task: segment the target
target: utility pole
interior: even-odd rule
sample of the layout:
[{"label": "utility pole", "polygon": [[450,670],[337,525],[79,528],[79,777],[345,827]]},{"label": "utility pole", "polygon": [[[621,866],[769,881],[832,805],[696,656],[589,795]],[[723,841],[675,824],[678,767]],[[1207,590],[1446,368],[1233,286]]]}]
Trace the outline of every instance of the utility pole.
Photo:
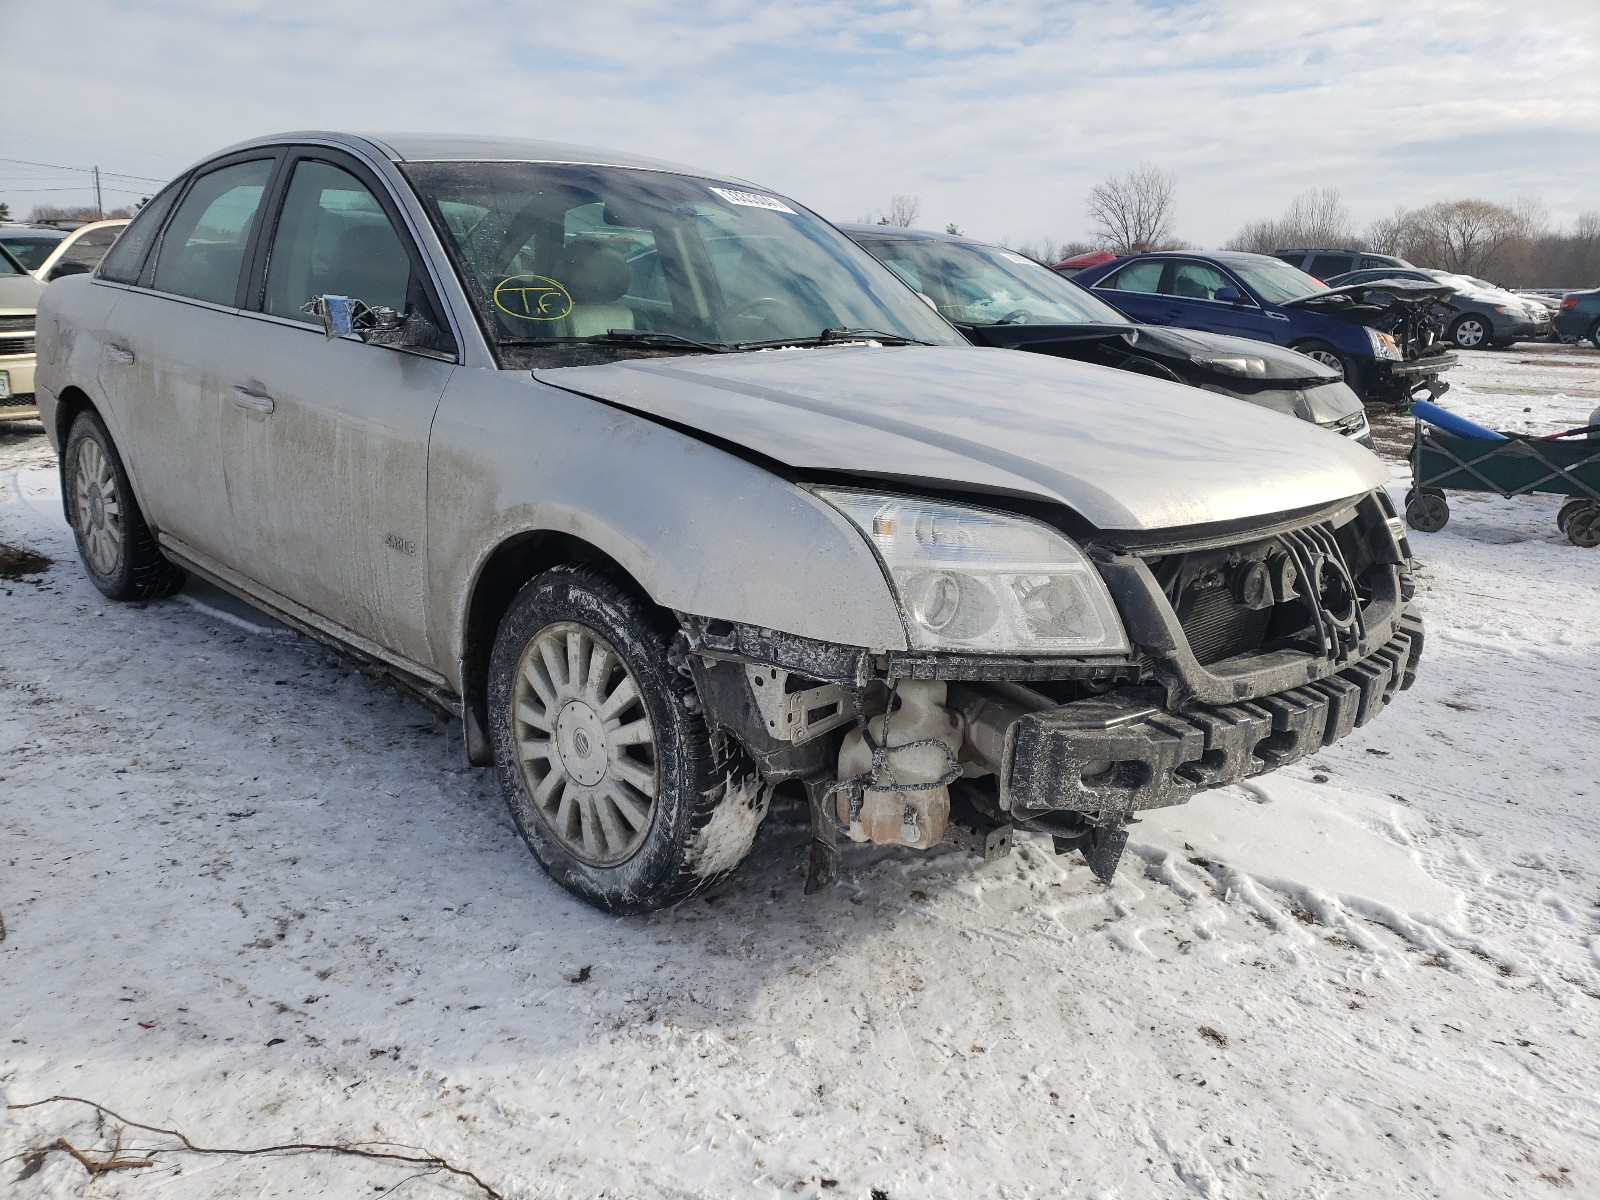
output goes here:
[{"label": "utility pole", "polygon": [[93,169],[96,200],[97,220],[104,220],[103,202],[101,185],[100,168],[96,164]]}]

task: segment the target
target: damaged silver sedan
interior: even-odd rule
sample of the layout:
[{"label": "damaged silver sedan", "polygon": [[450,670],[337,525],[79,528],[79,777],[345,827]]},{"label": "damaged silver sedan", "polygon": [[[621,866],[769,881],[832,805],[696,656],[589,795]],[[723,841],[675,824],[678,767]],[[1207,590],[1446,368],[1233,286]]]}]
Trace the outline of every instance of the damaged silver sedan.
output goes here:
[{"label": "damaged silver sedan", "polygon": [[192,169],[146,206],[95,273],[52,284],[38,314],[40,414],[61,456],[64,503],[91,580],[112,599],[158,598],[196,572],[457,713],[471,762],[495,768],[522,836],[555,880],[608,911],[639,912],[674,903],[728,875],[748,852],[776,786],[804,791],[813,828],[808,888],[827,883],[849,841],[1004,854],[1016,832],[1044,833],[1109,879],[1133,814],[1295,761],[1371,720],[1413,677],[1421,649],[1402,528],[1381,488],[1388,473],[1368,451],[1284,415],[1127,373],[969,345],[872,257],[797,203],[751,184],[611,152],[503,139],[295,134],[238,145]]}]

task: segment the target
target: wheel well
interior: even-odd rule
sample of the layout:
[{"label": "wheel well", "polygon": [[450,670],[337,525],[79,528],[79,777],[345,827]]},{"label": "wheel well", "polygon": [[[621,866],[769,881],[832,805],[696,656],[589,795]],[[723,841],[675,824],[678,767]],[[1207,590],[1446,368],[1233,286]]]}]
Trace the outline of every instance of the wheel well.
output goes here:
[{"label": "wheel well", "polygon": [[58,398],[55,416],[55,430],[57,445],[64,449],[67,437],[78,414],[86,409],[94,410],[95,406],[86,393],[75,386],[69,386],[63,390]]},{"label": "wheel well", "polygon": [[532,531],[511,537],[495,549],[476,578],[468,608],[463,653],[462,699],[469,759],[478,765],[492,765],[492,752],[485,737],[488,726],[487,699],[488,668],[494,641],[502,618],[523,586],[540,574],[559,565],[584,564],[597,569],[653,606],[641,585],[620,563],[592,544],[571,535],[542,531]]}]

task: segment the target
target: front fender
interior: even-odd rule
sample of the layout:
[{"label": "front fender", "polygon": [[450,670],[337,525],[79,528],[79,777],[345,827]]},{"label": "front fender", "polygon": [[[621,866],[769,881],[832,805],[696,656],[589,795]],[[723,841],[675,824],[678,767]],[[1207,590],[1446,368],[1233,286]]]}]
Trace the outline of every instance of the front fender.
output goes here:
[{"label": "front fender", "polygon": [[428,544],[429,624],[439,670],[459,688],[473,586],[492,554],[508,540],[538,530],[570,535],[596,547],[622,566],[656,603],[671,609],[874,650],[907,649],[905,629],[881,567],[860,533],[836,511],[794,483],[759,465],[653,420],[538,382],[520,371],[458,370],[452,378],[436,414],[429,450]]}]

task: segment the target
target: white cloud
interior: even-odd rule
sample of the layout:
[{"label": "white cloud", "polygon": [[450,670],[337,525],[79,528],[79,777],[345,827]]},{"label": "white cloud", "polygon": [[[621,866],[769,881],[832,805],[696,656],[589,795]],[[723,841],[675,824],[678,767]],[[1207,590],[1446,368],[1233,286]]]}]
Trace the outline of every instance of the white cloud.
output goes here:
[{"label": "white cloud", "polygon": [[[693,6],[630,0],[588,5],[422,0],[330,4],[323,0],[171,0],[158,8],[101,0],[68,4],[7,0],[0,16],[5,43],[32,49],[8,62],[5,155],[157,176],[241,137],[288,128],[425,129],[524,134],[638,150],[765,182],[840,220],[883,205],[892,192],[919,192],[925,220],[995,237],[1074,236],[1084,231],[1083,198],[1093,181],[1148,159],[1178,174],[1179,233],[1203,244],[1223,240],[1248,218],[1276,214],[1298,190],[1335,184],[1362,218],[1442,197],[1539,195],[1558,220],[1600,205],[1600,12],[1593,0],[1553,0],[1536,8],[1494,0],[1454,0],[1449,4],[1356,0],[1331,5],[1249,0],[1060,3],[1049,0],[828,0],[783,4],[706,0]],[[0,194],[17,211],[35,200],[12,181],[40,178],[0,163]]]}]

